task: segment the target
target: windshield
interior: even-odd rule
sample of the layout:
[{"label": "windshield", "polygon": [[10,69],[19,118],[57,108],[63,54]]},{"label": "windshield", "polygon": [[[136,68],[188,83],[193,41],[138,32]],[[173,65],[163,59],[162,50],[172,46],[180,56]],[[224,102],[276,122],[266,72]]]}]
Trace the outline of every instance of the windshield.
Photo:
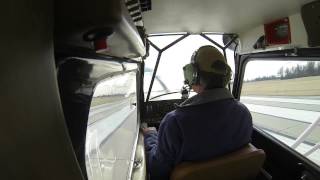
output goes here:
[{"label": "windshield", "polygon": [[[190,62],[190,59],[194,51],[200,47],[204,45],[211,45],[217,47],[222,54],[223,50],[214,45],[209,41],[199,35],[190,35],[185,38],[162,53],[160,61],[150,96],[150,99],[154,100],[167,99],[181,99],[181,93],[168,94],[168,96],[161,96],[161,97],[152,99],[152,98],[161,94],[176,92],[180,92],[180,91],[184,84],[184,79],[182,67]],[[145,62],[144,90],[146,98],[148,92],[152,76],[158,55],[158,51],[154,47],[150,46],[149,55]],[[159,36],[149,37],[149,40],[159,48],[161,49],[174,41],[183,35],[169,35],[167,36]],[[226,48],[226,53],[228,62],[234,73],[234,51]],[[210,38],[215,41],[222,46],[224,46],[223,42],[222,35],[206,35]]]}]

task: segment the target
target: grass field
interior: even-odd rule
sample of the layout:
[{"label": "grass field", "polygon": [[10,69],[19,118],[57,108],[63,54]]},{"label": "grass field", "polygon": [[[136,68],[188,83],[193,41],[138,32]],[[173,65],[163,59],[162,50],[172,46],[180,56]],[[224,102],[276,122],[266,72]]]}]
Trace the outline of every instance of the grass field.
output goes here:
[{"label": "grass field", "polygon": [[242,88],[241,95],[246,95],[269,96],[316,96],[320,95],[320,76],[310,76],[312,77],[307,77],[285,80],[268,80],[264,81],[248,82],[243,83]]}]

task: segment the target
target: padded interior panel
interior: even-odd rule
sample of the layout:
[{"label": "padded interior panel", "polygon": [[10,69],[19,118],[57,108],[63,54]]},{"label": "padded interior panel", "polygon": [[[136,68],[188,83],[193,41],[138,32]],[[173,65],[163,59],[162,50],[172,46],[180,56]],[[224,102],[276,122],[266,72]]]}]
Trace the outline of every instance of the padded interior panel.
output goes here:
[{"label": "padded interior panel", "polygon": [[265,1],[249,0],[196,0],[152,0],[152,10],[143,12],[144,24],[148,33],[190,32],[192,33],[207,32],[218,32],[237,33],[244,32],[256,26],[273,20],[279,18],[285,17],[300,11],[302,5],[312,1],[313,0],[269,0]]},{"label": "padded interior panel", "polygon": [[105,33],[108,34],[107,41],[107,48],[98,52],[108,55],[120,57],[137,58],[145,55],[145,48],[143,42],[127,9],[124,0],[55,0],[55,47],[62,49],[69,47],[80,47],[85,48],[88,50],[94,50],[93,42],[86,39],[85,41],[83,37],[87,37],[88,32],[97,32],[94,34],[101,34]]},{"label": "padded interior panel", "polygon": [[30,179],[34,180],[83,179],[82,175],[74,154],[67,132],[61,108],[56,78],[56,74],[53,53],[53,0],[12,0],[2,2],[0,8],[1,16],[0,14],[1,25],[0,32],[1,36],[0,47],[1,51],[0,92],[1,99],[0,104],[1,123],[0,130],[0,173],[1,179]]}]

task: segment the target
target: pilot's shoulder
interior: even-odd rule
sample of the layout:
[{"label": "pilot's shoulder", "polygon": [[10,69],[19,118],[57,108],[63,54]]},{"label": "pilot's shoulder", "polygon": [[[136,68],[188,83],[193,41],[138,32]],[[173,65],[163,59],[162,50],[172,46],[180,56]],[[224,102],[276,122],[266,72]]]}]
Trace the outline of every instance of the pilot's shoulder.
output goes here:
[{"label": "pilot's shoulder", "polygon": [[237,108],[236,108],[240,116],[241,113],[241,116],[250,121],[252,121],[252,116],[249,110],[245,105],[246,104],[244,104],[239,101],[235,100],[237,105]]},{"label": "pilot's shoulder", "polygon": [[160,129],[162,126],[162,128],[166,127],[164,128],[172,128],[170,129],[175,128],[173,129],[177,128],[178,125],[179,127],[177,120],[177,115],[176,110],[174,110],[172,111],[168,113],[167,113],[163,119],[160,124]]},{"label": "pilot's shoulder", "polygon": [[168,120],[172,119],[175,119],[177,115],[177,111],[175,110],[169,112],[165,115],[164,120],[170,119]]},{"label": "pilot's shoulder", "polygon": [[248,108],[241,102],[237,100],[234,100],[235,105],[236,103],[237,108],[239,108],[241,110],[248,111],[249,112]]}]

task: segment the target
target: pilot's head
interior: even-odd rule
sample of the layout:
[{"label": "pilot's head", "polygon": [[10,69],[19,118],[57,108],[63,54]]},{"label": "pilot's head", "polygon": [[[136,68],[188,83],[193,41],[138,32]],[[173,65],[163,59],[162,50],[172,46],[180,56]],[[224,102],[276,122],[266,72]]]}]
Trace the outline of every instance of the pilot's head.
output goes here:
[{"label": "pilot's head", "polygon": [[192,87],[195,92],[200,93],[204,90],[208,90],[216,88],[225,88],[229,82],[231,77],[231,69],[227,63],[225,58],[219,51],[219,50],[212,46],[207,45],[201,47],[193,53],[191,59],[191,63],[186,65],[183,67],[185,80],[185,83]]}]

